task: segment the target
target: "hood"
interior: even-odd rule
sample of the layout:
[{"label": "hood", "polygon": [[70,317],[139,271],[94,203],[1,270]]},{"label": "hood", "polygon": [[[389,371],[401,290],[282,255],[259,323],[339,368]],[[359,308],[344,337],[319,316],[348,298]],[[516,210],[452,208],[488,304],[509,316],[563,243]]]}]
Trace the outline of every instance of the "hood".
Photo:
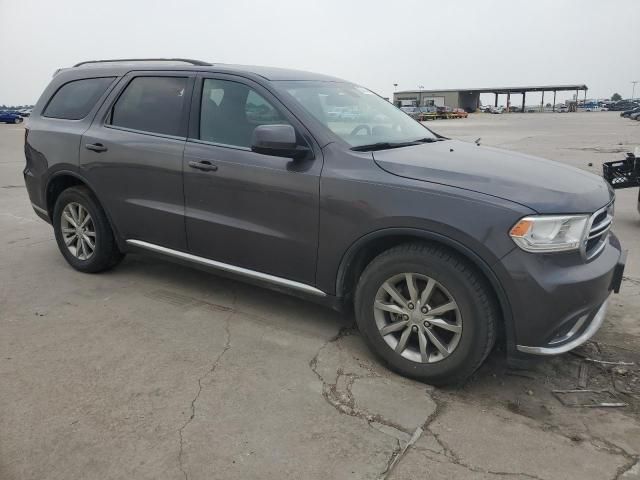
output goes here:
[{"label": "hood", "polygon": [[372,152],[377,166],[394,175],[466,189],[519,203],[540,213],[592,213],[610,202],[614,193],[602,177],[553,161],[515,152],[458,141],[442,141],[414,146]]}]

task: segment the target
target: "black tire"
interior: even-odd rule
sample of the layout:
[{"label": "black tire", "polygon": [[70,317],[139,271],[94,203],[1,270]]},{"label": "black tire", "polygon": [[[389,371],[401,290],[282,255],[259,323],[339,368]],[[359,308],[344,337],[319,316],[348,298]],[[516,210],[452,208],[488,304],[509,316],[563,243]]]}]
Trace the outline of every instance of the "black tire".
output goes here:
[{"label": "black tire", "polygon": [[17,118],[15,119],[14,120],[14,124],[17,124],[22,123],[23,120],[20,117],[19,119]]},{"label": "black tire", "polygon": [[[62,254],[69,264],[76,270],[87,273],[95,273],[107,270],[118,264],[125,256],[119,250],[111,227],[104,211],[90,190],[82,186],[76,186],[64,190],[59,196],[56,201],[52,220],[57,244]],[[71,203],[75,203],[80,205],[89,212],[95,232],[95,248],[90,256],[86,259],[81,259],[75,256],[67,246],[62,233],[62,211]]]},{"label": "black tire", "polygon": [[[372,260],[359,278],[355,298],[355,310],[358,327],[370,349],[391,369],[401,375],[417,379],[436,386],[460,384],[470,376],[483,362],[495,344],[499,312],[491,290],[485,279],[466,259],[454,252],[438,245],[426,243],[409,243],[400,245],[384,252]],[[449,355],[434,363],[423,363],[405,358],[396,352],[384,339],[375,321],[374,302],[378,291],[386,280],[402,273],[413,273],[431,278],[446,288],[455,301],[462,319],[462,330],[457,344]]]}]

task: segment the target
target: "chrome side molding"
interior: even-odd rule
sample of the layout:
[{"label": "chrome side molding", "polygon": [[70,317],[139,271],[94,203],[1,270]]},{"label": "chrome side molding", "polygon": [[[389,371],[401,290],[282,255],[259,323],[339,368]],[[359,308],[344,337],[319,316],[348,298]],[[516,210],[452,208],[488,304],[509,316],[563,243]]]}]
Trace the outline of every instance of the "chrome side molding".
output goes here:
[{"label": "chrome side molding", "polygon": [[313,295],[324,297],[326,293],[312,286],[299,282],[256,271],[233,265],[228,264],[187,253],[171,249],[147,242],[133,239],[129,239],[125,242],[130,245],[173,257],[202,265],[215,269],[229,272],[241,275],[258,280],[300,291]]},{"label": "chrome side molding", "polygon": [[48,211],[40,207],[32,202],[31,204],[33,209],[47,216],[48,216]]}]

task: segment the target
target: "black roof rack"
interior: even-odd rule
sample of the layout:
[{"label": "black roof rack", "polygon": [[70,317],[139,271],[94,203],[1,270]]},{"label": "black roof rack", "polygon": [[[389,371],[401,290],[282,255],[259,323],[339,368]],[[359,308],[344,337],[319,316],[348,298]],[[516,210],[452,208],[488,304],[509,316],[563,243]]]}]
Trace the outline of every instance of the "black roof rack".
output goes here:
[{"label": "black roof rack", "polygon": [[86,61],[75,64],[73,67],[77,67],[82,66],[87,64],[100,63],[134,62],[143,62],[147,61],[152,62],[182,62],[197,66],[210,66],[213,64],[203,61],[190,59],[180,58],[131,58],[129,59],[117,59],[95,60]]}]

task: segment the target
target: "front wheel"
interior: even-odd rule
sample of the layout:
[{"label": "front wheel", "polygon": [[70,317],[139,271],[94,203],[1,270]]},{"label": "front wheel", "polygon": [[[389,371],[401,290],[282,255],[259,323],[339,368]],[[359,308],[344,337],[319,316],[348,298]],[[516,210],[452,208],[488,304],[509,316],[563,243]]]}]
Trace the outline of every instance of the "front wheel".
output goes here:
[{"label": "front wheel", "polygon": [[102,208],[91,192],[87,188],[79,186],[70,188],[62,192],[55,203],[53,218],[53,222],[56,241],[62,254],[70,265],[77,270],[88,273],[93,273],[106,270],[114,266],[121,261],[123,255],[118,248],[109,222]]},{"label": "front wheel", "polygon": [[24,120],[21,118],[15,118],[14,120],[14,124],[18,124],[22,122]]},{"label": "front wheel", "polygon": [[393,370],[403,375],[422,380],[433,385],[456,384],[468,378],[482,363],[495,343],[498,313],[491,291],[483,277],[464,258],[442,247],[424,243],[412,243],[395,247],[379,255],[367,266],[358,283],[355,301],[356,321],[369,347]]}]

